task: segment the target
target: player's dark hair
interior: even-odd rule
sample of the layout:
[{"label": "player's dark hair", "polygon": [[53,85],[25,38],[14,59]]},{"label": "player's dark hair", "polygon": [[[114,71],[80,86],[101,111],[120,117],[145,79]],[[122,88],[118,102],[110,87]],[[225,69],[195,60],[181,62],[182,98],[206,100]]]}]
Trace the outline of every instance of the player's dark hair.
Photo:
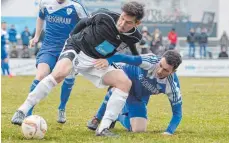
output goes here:
[{"label": "player's dark hair", "polygon": [[134,1],[130,2],[129,2],[123,5],[121,9],[123,9],[121,10],[127,14],[128,15],[137,17],[136,18],[136,20],[141,20],[144,16],[145,12],[144,11],[144,5]]},{"label": "player's dark hair", "polygon": [[181,56],[177,51],[173,50],[169,50],[165,52],[162,57],[164,57],[167,63],[168,64],[174,67],[172,68],[175,70],[176,70],[182,62],[182,60]]}]

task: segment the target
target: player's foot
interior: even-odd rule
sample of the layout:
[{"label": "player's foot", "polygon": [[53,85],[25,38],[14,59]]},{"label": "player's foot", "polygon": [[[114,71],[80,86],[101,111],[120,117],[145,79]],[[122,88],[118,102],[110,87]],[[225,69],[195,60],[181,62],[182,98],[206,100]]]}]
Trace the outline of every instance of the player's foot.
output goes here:
[{"label": "player's foot", "polygon": [[94,117],[93,118],[93,119],[89,121],[88,121],[87,125],[88,129],[92,130],[96,130],[100,122],[100,120],[98,118]]},{"label": "player's foot", "polygon": [[58,118],[57,122],[60,123],[64,124],[66,121],[66,117],[65,110],[64,109],[60,109],[58,112]]},{"label": "player's foot", "polygon": [[25,115],[22,111],[18,110],[14,113],[14,114],[11,120],[11,123],[17,125],[19,125],[20,126],[25,118]]},{"label": "player's foot", "polygon": [[109,137],[120,137],[116,134],[112,133],[109,129],[106,128],[104,129],[99,133],[97,128],[96,132],[96,136],[100,136]]}]

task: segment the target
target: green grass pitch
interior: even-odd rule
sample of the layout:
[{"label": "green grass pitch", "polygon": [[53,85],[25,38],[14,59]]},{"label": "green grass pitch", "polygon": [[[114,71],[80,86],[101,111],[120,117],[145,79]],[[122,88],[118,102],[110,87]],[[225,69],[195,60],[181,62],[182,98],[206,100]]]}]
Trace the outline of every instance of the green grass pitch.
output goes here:
[{"label": "green grass pitch", "polygon": [[59,104],[60,92],[60,85],[52,91],[50,95],[35,108],[34,113],[43,117],[46,121],[48,125],[48,130],[44,139],[39,141],[37,140],[28,140],[24,139],[19,126],[12,125],[10,121],[13,114],[16,110],[24,101],[28,93],[30,85],[34,77],[25,77],[20,76],[12,78],[2,77],[1,94],[2,102],[1,107],[1,141],[4,143],[33,143],[40,142],[55,143],[55,142],[66,143],[73,142],[71,143],[93,142],[98,143],[115,142],[119,143],[123,142],[128,143],[163,143],[167,142],[186,143],[212,143],[229,143],[229,78],[180,78],[181,88],[183,99],[183,118],[179,127],[174,135],[170,137],[161,135],[161,134],[166,128],[171,118],[171,109],[167,97],[163,95],[153,96],[151,97],[148,108],[148,113],[149,119],[147,131],[146,133],[134,133],[128,132],[118,123],[113,131],[121,136],[117,139],[111,138],[96,137],[94,132],[90,131],[86,128],[86,123],[96,112],[105,95],[106,89],[97,89],[88,81],[81,77],[77,77],[76,84],[73,90],[69,101],[67,105],[67,122],[63,125],[57,123],[57,109]]}]

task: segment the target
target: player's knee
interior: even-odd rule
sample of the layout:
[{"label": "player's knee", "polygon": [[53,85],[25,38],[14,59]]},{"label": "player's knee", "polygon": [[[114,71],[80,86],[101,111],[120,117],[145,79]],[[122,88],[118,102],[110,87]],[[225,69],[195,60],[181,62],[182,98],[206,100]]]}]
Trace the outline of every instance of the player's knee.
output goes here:
[{"label": "player's knee", "polygon": [[57,70],[59,71],[55,71],[50,74],[53,76],[57,83],[59,83],[64,80],[64,78],[68,75],[66,70]]},{"label": "player's knee", "polygon": [[50,69],[48,65],[43,63],[42,63],[38,65],[37,69],[37,73],[35,79],[39,80],[40,81],[46,77],[50,72]]},{"label": "player's knee", "polygon": [[142,126],[138,125],[140,126],[132,126],[132,130],[131,131],[135,133],[140,132],[146,132],[146,127]]},{"label": "player's knee", "polygon": [[65,76],[66,78],[70,73],[72,69],[72,64],[70,60],[68,59],[64,59],[59,61],[58,62],[54,69],[52,73],[51,73],[54,78],[57,82],[58,83],[59,83],[64,80]]}]

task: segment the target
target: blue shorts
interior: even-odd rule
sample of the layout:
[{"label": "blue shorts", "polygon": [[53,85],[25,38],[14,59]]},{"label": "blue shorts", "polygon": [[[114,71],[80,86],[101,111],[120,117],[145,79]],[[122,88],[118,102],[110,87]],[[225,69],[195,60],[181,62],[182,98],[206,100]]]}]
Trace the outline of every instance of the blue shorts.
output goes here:
[{"label": "blue shorts", "polygon": [[60,53],[61,52],[42,51],[44,50],[41,49],[38,53],[36,59],[36,68],[37,66],[37,65],[41,63],[45,63],[49,65],[51,71],[53,70],[58,60]]},{"label": "blue shorts", "polygon": [[147,106],[150,96],[144,96],[140,99],[139,100],[136,96],[130,95],[129,95],[127,99],[126,103],[122,111],[122,114],[128,115],[130,117],[128,118],[139,117],[146,118],[147,120]]}]

